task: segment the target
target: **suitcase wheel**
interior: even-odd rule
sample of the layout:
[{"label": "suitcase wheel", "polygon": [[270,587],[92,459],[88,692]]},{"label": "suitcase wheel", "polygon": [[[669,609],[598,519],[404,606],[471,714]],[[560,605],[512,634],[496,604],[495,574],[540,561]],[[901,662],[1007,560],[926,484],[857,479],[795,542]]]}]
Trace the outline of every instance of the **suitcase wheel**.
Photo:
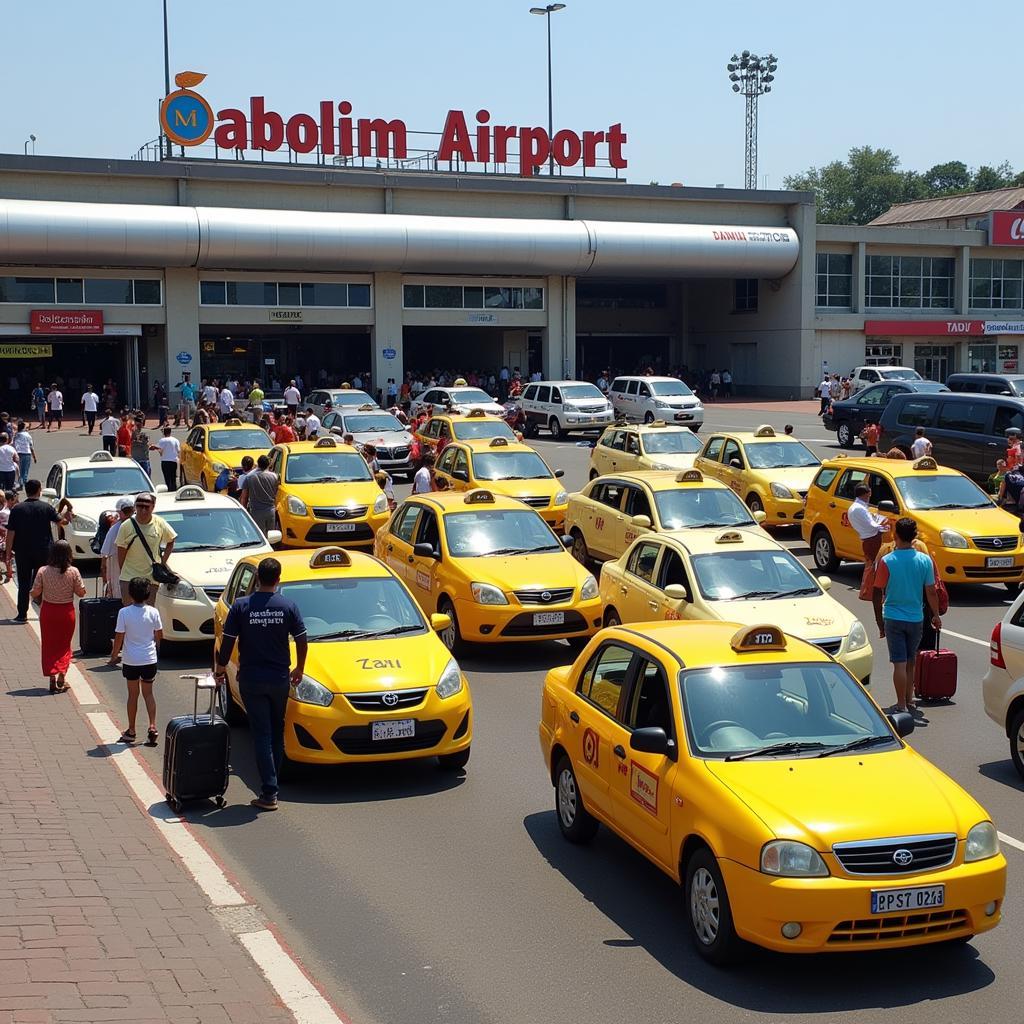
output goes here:
[{"label": "suitcase wheel", "polygon": [[180,803],[173,797],[169,794],[165,794],[167,803],[171,810],[178,812],[180,811],[181,807]]},{"label": "suitcase wheel", "polygon": [[226,806],[226,799],[222,796],[218,796],[215,800],[216,808],[221,809]]}]

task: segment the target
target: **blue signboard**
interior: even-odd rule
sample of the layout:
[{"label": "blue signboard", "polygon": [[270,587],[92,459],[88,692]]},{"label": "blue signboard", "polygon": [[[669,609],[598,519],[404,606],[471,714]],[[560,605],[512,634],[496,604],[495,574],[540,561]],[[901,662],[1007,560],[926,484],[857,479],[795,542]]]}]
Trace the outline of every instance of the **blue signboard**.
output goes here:
[{"label": "blue signboard", "polygon": [[397,352],[394,348],[386,348],[382,350],[383,357],[387,360],[392,360],[396,358]]},{"label": "blue signboard", "polygon": [[180,365],[188,365],[192,360],[192,355],[189,351],[182,350],[175,356]]}]

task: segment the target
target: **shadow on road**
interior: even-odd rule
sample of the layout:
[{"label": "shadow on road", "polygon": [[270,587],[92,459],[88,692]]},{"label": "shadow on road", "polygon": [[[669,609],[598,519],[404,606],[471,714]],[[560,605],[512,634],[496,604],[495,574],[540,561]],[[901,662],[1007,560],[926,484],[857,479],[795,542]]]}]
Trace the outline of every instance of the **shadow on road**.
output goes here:
[{"label": "shadow on road", "polygon": [[1024,791],[1024,781],[1014,768],[1008,756],[1005,760],[990,762],[979,765],[978,771],[983,776],[1018,792]]}]

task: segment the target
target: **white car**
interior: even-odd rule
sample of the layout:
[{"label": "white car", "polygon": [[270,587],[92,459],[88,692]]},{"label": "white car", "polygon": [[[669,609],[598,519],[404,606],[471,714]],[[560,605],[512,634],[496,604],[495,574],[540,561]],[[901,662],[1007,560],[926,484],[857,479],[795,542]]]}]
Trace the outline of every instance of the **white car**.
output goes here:
[{"label": "white car", "polygon": [[618,376],[612,382],[607,395],[615,411],[628,421],[650,423],[657,420],[684,425],[695,431],[699,430],[704,421],[704,408],[700,400],[683,381],[672,377]]},{"label": "white car", "polygon": [[113,456],[105,450],[99,450],[86,457],[78,457],[59,460],[49,470],[42,493],[42,498],[56,507],[65,497],[72,505],[73,517],[70,523],[61,529],[63,538],[71,544],[75,562],[99,559],[89,545],[97,531],[100,516],[107,511],[114,511],[117,499],[125,495],[133,497],[138,493],[146,491],[156,493],[166,492],[167,488],[162,484],[156,487],[134,459]]},{"label": "white car", "polygon": [[317,389],[310,392],[300,405],[301,409],[311,408],[318,417],[323,417],[326,404],[330,402],[333,409],[337,409],[367,405],[375,409],[379,408],[375,400],[365,391],[351,388],[343,389]]},{"label": "white car", "polygon": [[323,432],[328,432],[340,437],[350,433],[356,445],[373,444],[377,452],[377,461],[382,469],[392,475],[404,474],[411,480],[415,470],[412,462],[411,451],[414,438],[408,429],[394,415],[375,406],[365,405],[356,409],[346,408],[326,414],[322,421]]},{"label": "white car", "polygon": [[280,542],[281,532],[272,530],[268,541],[245,509],[232,498],[206,491],[194,484],[158,496],[155,511],[177,534],[168,565],[181,578],[176,586],[161,585],[157,592],[156,605],[161,617],[164,641],[169,643],[212,640],[214,635],[213,613],[216,603],[228,581],[238,559],[251,554],[272,554],[272,544]]},{"label": "white car", "polygon": [[481,409],[487,414],[504,417],[506,408],[494,398],[478,387],[467,386],[449,387],[436,386],[427,389],[412,400],[412,414],[417,415],[431,405],[435,413],[443,413],[450,404],[454,412],[467,412],[473,409]]},{"label": "white car", "polygon": [[567,433],[583,431],[600,431],[614,422],[615,415],[612,405],[593,383],[563,380],[534,382],[527,386],[519,402],[525,417],[524,433],[528,436],[535,436],[539,428],[547,428],[555,440]]},{"label": "white car", "polygon": [[925,379],[913,368],[891,365],[884,366],[859,366],[854,369],[851,375],[852,385],[852,394],[870,385],[888,380],[908,380],[917,381]]},{"label": "white car", "polygon": [[1024,778],[1024,590],[1022,590],[1002,619],[993,629],[990,645],[990,665],[982,681],[982,691],[984,708],[989,717],[1004,731],[1009,741],[1010,757],[1018,773]]}]

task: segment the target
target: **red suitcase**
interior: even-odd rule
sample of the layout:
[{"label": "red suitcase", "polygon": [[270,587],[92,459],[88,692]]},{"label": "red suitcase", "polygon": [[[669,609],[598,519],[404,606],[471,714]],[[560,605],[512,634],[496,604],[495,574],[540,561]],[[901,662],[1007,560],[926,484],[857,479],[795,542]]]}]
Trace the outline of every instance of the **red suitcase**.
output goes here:
[{"label": "red suitcase", "polygon": [[917,698],[924,700],[943,700],[950,701],[957,689],[957,655],[953,651],[940,648],[940,634],[936,631],[935,650],[919,650],[916,662],[914,690]]}]

